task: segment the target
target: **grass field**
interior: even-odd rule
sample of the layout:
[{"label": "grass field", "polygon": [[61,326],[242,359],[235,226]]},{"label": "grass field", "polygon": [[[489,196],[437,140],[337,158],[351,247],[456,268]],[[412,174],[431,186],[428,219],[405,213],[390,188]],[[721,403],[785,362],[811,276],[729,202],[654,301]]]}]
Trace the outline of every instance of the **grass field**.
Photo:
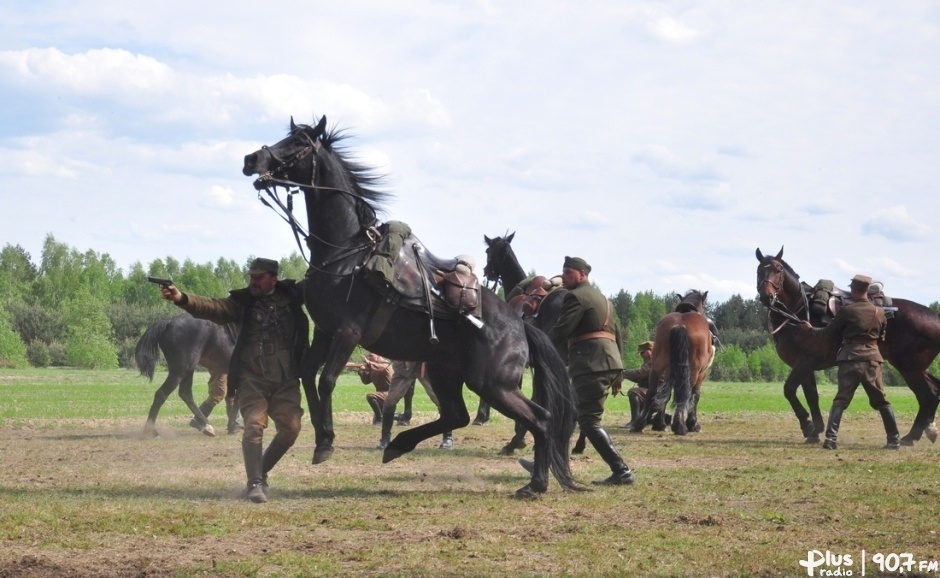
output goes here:
[{"label": "grass field", "polygon": [[[665,433],[630,434],[622,427],[628,412],[625,398],[609,399],[605,425],[638,478],[635,486],[568,494],[554,482],[541,500],[523,503],[511,497],[528,479],[514,458],[496,455],[511,434],[513,425],[499,415],[485,426],[457,430],[454,451],[437,450],[437,440],[428,440],[412,453],[386,465],[374,448],[379,435],[363,396],[370,390],[353,376],[344,377],[336,393],[337,448],[333,460],[312,466],[312,429],[307,422],[298,443],[271,474],[272,501],[258,506],[238,499],[245,480],[238,436],[204,437],[187,426],[190,416],[175,395],[164,405],[157,423],[159,439],[140,436],[156,385],[128,371],[0,370],[0,376],[0,556],[0,577],[17,576],[548,576],[807,576],[808,552],[831,553],[814,572],[842,570],[842,575],[879,575],[879,560],[889,569],[912,559],[905,575],[940,575],[930,564],[940,559],[936,520],[940,448],[925,440],[896,452],[883,451],[884,435],[878,414],[870,409],[862,391],[844,418],[838,452],[805,445],[779,384],[706,383],[700,410],[704,431],[681,438]],[[607,476],[605,464],[592,450],[571,459],[575,476],[584,483]],[[909,427],[917,405],[907,388],[888,391],[904,433]],[[421,391],[416,396],[417,422],[434,419],[435,410]],[[209,421],[224,432],[224,414],[218,410]],[[823,386],[821,394],[827,410],[835,388]],[[205,396],[204,379],[197,375],[197,402]],[[468,392],[468,405],[474,410],[477,399]]]}]

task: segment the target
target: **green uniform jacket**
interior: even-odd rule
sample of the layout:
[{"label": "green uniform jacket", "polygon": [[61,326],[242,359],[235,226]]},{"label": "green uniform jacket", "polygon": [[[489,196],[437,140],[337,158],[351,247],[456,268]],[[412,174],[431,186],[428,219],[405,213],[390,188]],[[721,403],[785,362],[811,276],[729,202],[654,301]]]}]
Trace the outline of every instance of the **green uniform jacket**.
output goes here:
[{"label": "green uniform jacket", "polygon": [[887,322],[883,309],[866,300],[851,303],[842,307],[828,327],[813,330],[842,340],[842,345],[837,355],[837,361],[863,361],[867,360],[880,362],[884,361],[879,348],[879,343],[884,340]]},{"label": "green uniform jacket", "polygon": [[[255,299],[250,293],[248,288],[231,291],[229,297],[223,299],[204,297],[183,292],[183,297],[176,305],[187,311],[194,317],[208,320],[218,324],[238,322],[240,329],[229,367],[229,397],[233,395],[239,384],[239,379],[242,372],[241,353],[245,346],[248,333],[244,328],[248,327]],[[304,358],[309,347],[309,323],[306,313],[302,310],[303,300],[302,286],[292,279],[276,282],[275,289],[276,297],[289,303],[287,314],[292,317],[294,333],[291,337],[292,345],[291,364],[297,378]]]},{"label": "green uniform jacket", "polygon": [[[566,292],[560,315],[550,332],[550,337],[556,342],[572,339],[584,334],[605,330],[616,335],[616,341],[603,338],[589,339],[572,344],[569,348],[568,357],[568,372],[571,377],[592,373],[623,369],[621,353],[622,349],[621,336],[615,313],[604,295],[587,281]],[[604,326],[609,310],[610,316],[606,330]]]}]

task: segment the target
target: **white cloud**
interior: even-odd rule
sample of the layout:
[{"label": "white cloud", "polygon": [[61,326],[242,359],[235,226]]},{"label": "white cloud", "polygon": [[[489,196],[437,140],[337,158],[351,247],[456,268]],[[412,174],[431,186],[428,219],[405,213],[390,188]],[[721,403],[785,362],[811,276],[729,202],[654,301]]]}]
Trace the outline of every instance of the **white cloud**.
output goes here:
[{"label": "white cloud", "polygon": [[896,205],[873,213],[870,218],[863,223],[861,227],[862,231],[867,234],[879,235],[889,240],[902,241],[910,241],[926,239],[933,229],[927,225],[922,223],[909,214],[907,207],[902,205]]},{"label": "white cloud", "polygon": [[699,32],[691,26],[677,20],[671,16],[663,14],[652,14],[647,24],[647,28],[652,35],[667,42],[683,44],[691,42],[695,40],[699,37]]}]

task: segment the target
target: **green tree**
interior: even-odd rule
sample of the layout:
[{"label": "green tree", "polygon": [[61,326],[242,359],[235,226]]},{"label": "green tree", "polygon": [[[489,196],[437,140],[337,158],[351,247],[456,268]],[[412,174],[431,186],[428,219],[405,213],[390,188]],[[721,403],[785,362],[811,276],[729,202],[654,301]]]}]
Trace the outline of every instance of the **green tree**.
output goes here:
[{"label": "green tree", "polygon": [[39,275],[38,269],[32,262],[30,254],[19,245],[14,245],[7,244],[0,252],[0,306],[7,304],[13,300],[23,301],[31,298],[34,284]]},{"label": "green tree", "polygon": [[66,351],[70,365],[83,368],[109,369],[118,367],[118,358],[113,340],[111,323],[105,313],[104,302],[92,295],[87,288],[81,287],[62,305],[68,333]]},{"label": "green tree", "polygon": [[18,368],[27,366],[26,346],[11,324],[7,313],[5,309],[0,306],[0,367],[9,368]]}]

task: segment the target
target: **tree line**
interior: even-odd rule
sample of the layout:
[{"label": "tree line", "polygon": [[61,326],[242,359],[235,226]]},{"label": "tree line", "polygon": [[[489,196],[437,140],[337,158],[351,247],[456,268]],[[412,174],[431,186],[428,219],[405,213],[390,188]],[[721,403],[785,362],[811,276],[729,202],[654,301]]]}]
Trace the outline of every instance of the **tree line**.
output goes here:
[{"label": "tree line", "polygon": [[[46,236],[38,263],[21,246],[8,244],[0,252],[0,367],[65,366],[88,368],[135,368],[134,352],[137,341],[151,322],[179,314],[180,310],[161,299],[157,287],[147,281],[148,276],[169,278],[186,291],[209,296],[225,297],[231,289],[245,287],[251,255],[242,263],[220,258],[214,263],[181,262],[170,256],[152,261],[146,266],[137,261],[125,273],[108,254],[88,250],[83,252],[58,241],[51,234]],[[766,310],[757,299],[735,295],[723,302],[707,304],[707,312],[719,329],[721,343],[709,378],[721,381],[782,381],[790,371],[774,352]],[[635,346],[651,337],[659,319],[678,305],[679,295],[657,295],[649,291],[632,294],[622,289],[610,297],[624,335],[624,364],[634,368],[642,363]],[[302,278],[308,265],[297,252],[280,260],[281,278]],[[893,369],[885,371],[888,384],[904,383]],[[940,313],[940,302],[930,306]]]}]

